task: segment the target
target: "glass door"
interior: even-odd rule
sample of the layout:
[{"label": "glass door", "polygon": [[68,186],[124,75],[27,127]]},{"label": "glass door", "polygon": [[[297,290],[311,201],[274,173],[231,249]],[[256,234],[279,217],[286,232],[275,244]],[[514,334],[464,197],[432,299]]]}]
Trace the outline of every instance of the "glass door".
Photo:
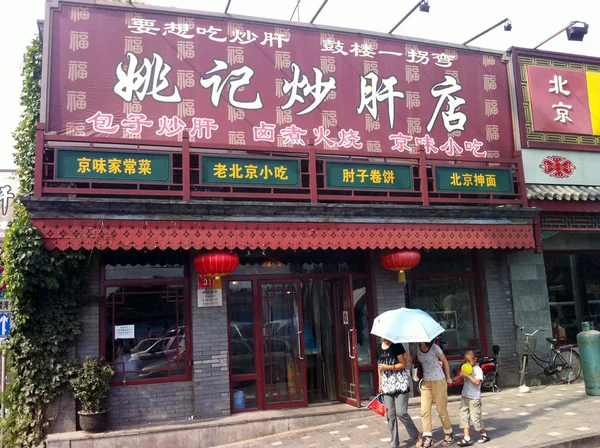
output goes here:
[{"label": "glass door", "polygon": [[259,282],[261,296],[264,347],[263,370],[265,387],[264,391],[266,408],[278,408],[300,406],[307,405],[306,366],[304,348],[302,302],[300,294],[300,281],[287,281],[283,282]]},{"label": "glass door", "polygon": [[339,349],[337,352],[339,370],[338,375],[338,389],[340,401],[354,406],[359,407],[360,399],[359,379],[357,345],[357,335],[355,323],[354,309],[353,290],[351,287],[352,281],[352,277],[337,279],[332,279],[332,291],[335,314],[336,344]]}]

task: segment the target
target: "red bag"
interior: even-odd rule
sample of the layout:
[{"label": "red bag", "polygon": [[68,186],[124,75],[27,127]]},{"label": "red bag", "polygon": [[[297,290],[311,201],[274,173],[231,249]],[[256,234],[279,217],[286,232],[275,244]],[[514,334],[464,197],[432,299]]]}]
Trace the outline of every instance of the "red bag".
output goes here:
[{"label": "red bag", "polygon": [[386,412],[387,412],[387,408],[384,404],[379,401],[379,395],[373,399],[369,404],[367,408],[372,410],[381,416],[385,416]]}]

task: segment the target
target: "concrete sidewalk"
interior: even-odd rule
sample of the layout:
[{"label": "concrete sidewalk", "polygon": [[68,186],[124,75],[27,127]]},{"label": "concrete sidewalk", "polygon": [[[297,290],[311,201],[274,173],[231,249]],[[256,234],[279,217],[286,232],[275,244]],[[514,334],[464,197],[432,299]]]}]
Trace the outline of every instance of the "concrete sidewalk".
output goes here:
[{"label": "concrete sidewalk", "polygon": [[[484,423],[492,440],[483,446],[487,448],[552,447],[600,447],[600,397],[590,397],[585,394],[584,386],[582,382],[571,385],[563,385],[533,388],[531,392],[526,394],[519,394],[518,389],[508,389],[498,393],[484,393],[483,398]],[[345,421],[227,445],[221,445],[221,448],[298,447],[330,448],[337,447],[388,447],[390,442],[386,419],[373,413],[372,416],[358,420]],[[449,404],[449,410],[457,435],[463,433],[458,427],[458,402],[454,401]],[[438,447],[443,437],[438,419],[434,416],[434,438]],[[409,412],[420,429],[420,408],[411,405]],[[401,426],[401,438],[407,436]],[[404,446],[415,446],[406,440]]]}]

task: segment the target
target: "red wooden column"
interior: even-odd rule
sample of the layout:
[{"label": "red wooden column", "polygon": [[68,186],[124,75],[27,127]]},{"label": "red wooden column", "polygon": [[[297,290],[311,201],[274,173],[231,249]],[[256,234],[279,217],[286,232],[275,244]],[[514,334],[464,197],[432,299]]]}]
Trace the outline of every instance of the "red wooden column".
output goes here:
[{"label": "red wooden column", "polygon": [[43,172],[43,162],[44,140],[44,131],[45,127],[44,123],[38,123],[36,127],[36,148],[35,155],[34,178],[34,197],[42,197]]},{"label": "red wooden column", "polygon": [[183,200],[188,202],[191,198],[191,184],[190,177],[191,179],[190,166],[190,153],[189,132],[186,130],[184,130],[182,138],[182,155],[183,185]]}]

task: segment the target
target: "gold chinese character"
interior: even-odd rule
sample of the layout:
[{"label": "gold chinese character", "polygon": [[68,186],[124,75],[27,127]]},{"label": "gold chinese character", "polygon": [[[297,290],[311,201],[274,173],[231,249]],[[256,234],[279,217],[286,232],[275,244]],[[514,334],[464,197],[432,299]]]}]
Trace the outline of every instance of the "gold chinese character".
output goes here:
[{"label": "gold chinese character", "polygon": [[454,186],[462,186],[462,183],[460,179],[460,175],[457,173],[452,173],[451,178],[451,180],[450,184]]},{"label": "gold chinese character", "polygon": [[320,59],[321,71],[322,71],[327,74],[328,73],[333,73],[336,71],[335,58],[336,57],[326,56],[321,56]]},{"label": "gold chinese character", "polygon": [[117,174],[122,172],[121,167],[121,163],[122,163],[120,159],[113,158],[108,160],[109,166],[109,174]]},{"label": "gold chinese character", "polygon": [[463,185],[466,186],[472,186],[473,184],[473,175],[471,174],[464,174],[462,175],[463,181]]},{"label": "gold chinese character", "polygon": [[246,165],[245,168],[246,171],[245,178],[250,179],[256,179],[258,178],[257,171],[258,167],[255,165]]},{"label": "gold chinese character", "polygon": [[126,159],[123,161],[124,169],[124,173],[127,174],[136,174],[136,167],[137,163],[136,160],[129,158],[130,159]]},{"label": "gold chinese character", "polygon": [[483,75],[484,85],[484,89],[486,92],[497,89],[497,80],[495,75],[491,75],[485,74]]},{"label": "gold chinese character", "polygon": [[489,142],[495,141],[499,140],[500,136],[499,135],[499,129],[498,125],[487,125],[485,126],[486,136],[486,140]]},{"label": "gold chinese character", "polygon": [[343,182],[346,183],[354,183],[355,177],[355,173],[354,169],[343,169]]},{"label": "gold chinese character", "polygon": [[227,178],[227,167],[225,164],[219,163],[213,166],[213,175],[218,178],[223,179]]},{"label": "gold chinese character", "polygon": [[484,186],[485,184],[485,179],[484,175],[480,174],[475,174],[474,178],[474,182],[475,186]]},{"label": "gold chinese character", "polygon": [[98,173],[102,174],[107,172],[106,163],[105,159],[101,158],[99,159],[94,159],[93,162],[93,170]]},{"label": "gold chinese character", "polygon": [[405,68],[406,76],[405,80],[408,83],[416,82],[420,80],[419,66],[411,66],[407,65]]},{"label": "gold chinese character", "polygon": [[141,54],[143,51],[143,38],[136,36],[126,36],[124,39],[124,53],[132,52],[136,54]]},{"label": "gold chinese character", "polygon": [[370,173],[370,179],[372,183],[378,184],[382,182],[382,178],[380,170],[373,169]]},{"label": "gold chinese character", "polygon": [[287,172],[287,167],[283,166],[277,166],[279,167],[275,167],[274,174],[276,179],[284,180],[284,181],[289,179]]},{"label": "gold chinese character", "polygon": [[259,174],[262,177],[266,180],[270,177],[268,176],[273,176],[273,172],[266,164],[263,169],[262,168]]},{"label": "gold chinese character", "polygon": [[228,46],[227,49],[227,60],[228,64],[240,64],[244,63],[244,60],[243,47],[238,47]]},{"label": "gold chinese character", "polygon": [[290,52],[280,51],[275,51],[275,68],[277,69],[290,68],[291,64],[291,56]]},{"label": "gold chinese character", "polygon": [[367,141],[367,152],[381,152],[381,143],[380,141],[368,140]]},{"label": "gold chinese character", "polygon": [[242,167],[238,164],[234,163],[231,167],[229,171],[229,177],[232,178],[237,179],[241,179],[244,177],[242,173]]},{"label": "gold chinese character", "polygon": [[72,51],[85,50],[89,48],[88,32],[84,32],[70,31],[70,38],[69,49]]},{"label": "gold chinese character", "polygon": [[388,184],[392,184],[395,182],[395,178],[394,171],[392,170],[384,170],[383,173],[383,179],[384,183]]},{"label": "gold chinese character", "polygon": [[366,169],[358,169],[357,172],[357,177],[361,178],[360,179],[360,182],[363,183],[365,182],[365,178],[367,178],[368,177]]},{"label": "gold chinese character", "polygon": [[195,53],[194,42],[184,41],[177,41],[177,59],[181,61],[188,59],[192,59],[195,57]]},{"label": "gold chinese character", "polygon": [[149,175],[152,173],[151,168],[151,160],[149,159],[140,159],[138,163],[138,173],[142,175]]},{"label": "gold chinese character", "polygon": [[485,99],[484,105],[485,107],[485,115],[488,117],[495,115],[498,115],[499,111],[498,104],[497,100]]},{"label": "gold chinese character", "polygon": [[486,178],[486,186],[489,187],[496,187],[496,175],[489,174],[485,176]]},{"label": "gold chinese character", "polygon": [[84,157],[77,159],[79,164],[79,168],[78,168],[77,172],[81,173],[85,173],[90,172],[90,165],[91,159]]}]

